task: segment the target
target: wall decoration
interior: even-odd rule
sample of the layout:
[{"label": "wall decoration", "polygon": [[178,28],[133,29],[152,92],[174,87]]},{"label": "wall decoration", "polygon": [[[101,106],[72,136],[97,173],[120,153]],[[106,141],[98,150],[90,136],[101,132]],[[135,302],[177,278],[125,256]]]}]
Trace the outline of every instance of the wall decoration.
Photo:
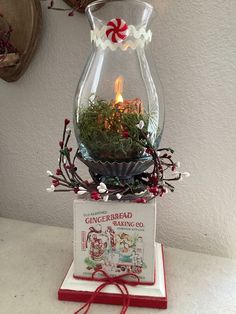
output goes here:
[{"label": "wall decoration", "polygon": [[92,0],[65,0],[63,1],[67,3],[67,4],[73,8],[76,8],[76,10],[82,13],[84,13],[86,6],[90,3],[94,1]]},{"label": "wall decoration", "polygon": [[6,81],[10,82],[18,80],[23,74],[27,68],[35,52],[40,36],[40,32],[42,24],[42,15],[40,1],[38,0],[0,0],[0,50],[0,77]]},{"label": "wall decoration", "polygon": [[11,40],[11,35],[13,30],[11,26],[1,14],[0,17],[0,68],[16,65],[19,60],[19,54],[16,48],[12,45]]},{"label": "wall decoration", "polygon": [[63,8],[59,6],[57,6],[57,4],[55,0],[40,0],[43,1],[47,1],[49,2],[48,9],[51,9],[61,11],[69,11],[68,15],[71,16],[73,16],[75,11],[76,12],[84,13],[87,5],[94,1],[95,0],[65,0],[63,1],[71,7],[69,8]]}]

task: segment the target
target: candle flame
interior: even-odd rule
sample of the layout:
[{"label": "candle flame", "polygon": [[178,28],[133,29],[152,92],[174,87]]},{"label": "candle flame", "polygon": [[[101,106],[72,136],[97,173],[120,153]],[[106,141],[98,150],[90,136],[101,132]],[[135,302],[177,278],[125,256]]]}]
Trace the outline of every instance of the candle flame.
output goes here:
[{"label": "candle flame", "polygon": [[124,78],[122,76],[118,76],[115,81],[114,86],[115,98],[115,102],[116,104],[120,102],[123,102],[123,98],[122,96],[123,90],[123,86]]}]

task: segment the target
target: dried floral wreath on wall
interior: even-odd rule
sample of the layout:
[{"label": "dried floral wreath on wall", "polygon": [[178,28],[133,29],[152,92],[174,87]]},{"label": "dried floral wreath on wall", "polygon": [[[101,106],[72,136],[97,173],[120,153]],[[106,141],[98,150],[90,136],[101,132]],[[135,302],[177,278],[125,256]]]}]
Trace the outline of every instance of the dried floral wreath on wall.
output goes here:
[{"label": "dried floral wreath on wall", "polygon": [[4,66],[14,65],[19,59],[19,55],[16,55],[17,51],[17,50],[10,41],[13,30],[11,26],[0,12],[0,68]]},{"label": "dried floral wreath on wall", "polygon": [[83,180],[79,174],[78,168],[75,163],[81,159],[81,155],[78,148],[72,157],[73,148],[69,146],[69,142],[71,135],[71,129],[69,128],[70,120],[65,119],[62,140],[59,141],[59,152],[58,167],[54,173],[48,170],[47,174],[52,180],[52,186],[46,190],[49,192],[73,192],[80,196],[87,196],[94,200],[102,200],[106,202],[109,199],[118,199],[116,200],[131,199],[138,203],[145,203],[158,196],[161,197],[169,191],[173,192],[175,188],[172,184],[175,181],[179,181],[190,175],[188,172],[180,172],[176,170],[180,167],[180,162],[174,162],[172,158],[173,149],[169,148],[164,148],[155,150],[149,140],[149,134],[144,128],[144,121],[140,120],[136,127],[138,132],[136,132],[137,136],[133,136],[132,130],[127,130],[123,132],[121,136],[125,138],[129,138],[135,143],[140,144],[145,150],[146,154],[151,156],[153,161],[153,166],[151,171],[144,172],[135,176],[129,180],[122,180],[118,177],[113,177],[105,178],[98,174],[90,173],[92,177],[93,181]]}]

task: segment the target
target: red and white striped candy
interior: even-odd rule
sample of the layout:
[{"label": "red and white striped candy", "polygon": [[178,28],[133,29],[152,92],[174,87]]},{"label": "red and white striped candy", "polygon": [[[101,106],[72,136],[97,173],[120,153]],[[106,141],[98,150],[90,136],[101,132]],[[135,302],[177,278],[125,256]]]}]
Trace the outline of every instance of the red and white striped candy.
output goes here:
[{"label": "red and white striped candy", "polygon": [[114,43],[120,43],[127,38],[128,34],[128,26],[124,20],[119,18],[117,18],[110,20],[107,24],[106,35],[109,40]]}]

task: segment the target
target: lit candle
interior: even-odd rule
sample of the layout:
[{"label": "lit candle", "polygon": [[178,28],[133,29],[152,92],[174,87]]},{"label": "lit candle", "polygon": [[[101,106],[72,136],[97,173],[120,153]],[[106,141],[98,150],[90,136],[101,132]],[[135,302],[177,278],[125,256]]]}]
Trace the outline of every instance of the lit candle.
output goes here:
[{"label": "lit candle", "polygon": [[129,99],[123,99],[122,95],[123,91],[124,80],[123,76],[118,76],[115,81],[114,86],[115,100],[112,101],[113,105],[121,112],[131,113],[135,113],[139,114],[143,112],[142,106],[142,102],[139,98]]},{"label": "lit candle", "polygon": [[124,102],[123,101],[122,92],[123,94],[123,86],[124,78],[122,76],[118,76],[115,81],[114,87],[115,97],[115,104],[120,103]]}]

